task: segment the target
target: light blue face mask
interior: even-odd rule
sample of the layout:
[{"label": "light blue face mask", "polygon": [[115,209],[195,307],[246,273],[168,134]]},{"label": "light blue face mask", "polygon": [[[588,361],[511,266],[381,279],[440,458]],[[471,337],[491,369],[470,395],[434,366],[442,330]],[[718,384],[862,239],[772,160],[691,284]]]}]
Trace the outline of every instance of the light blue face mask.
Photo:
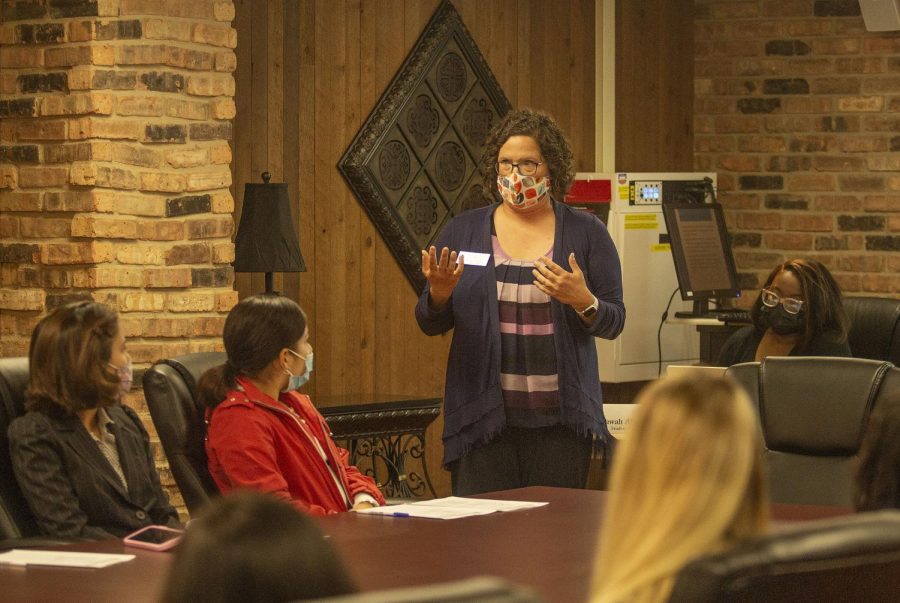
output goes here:
[{"label": "light blue face mask", "polygon": [[[312,352],[305,357],[305,373],[295,375],[285,367],[284,371],[291,376],[290,377],[288,384],[282,391],[285,392],[293,391],[298,389],[308,382],[313,369],[313,354]],[[288,349],[289,352],[300,358],[304,358],[304,357],[292,350]]]}]

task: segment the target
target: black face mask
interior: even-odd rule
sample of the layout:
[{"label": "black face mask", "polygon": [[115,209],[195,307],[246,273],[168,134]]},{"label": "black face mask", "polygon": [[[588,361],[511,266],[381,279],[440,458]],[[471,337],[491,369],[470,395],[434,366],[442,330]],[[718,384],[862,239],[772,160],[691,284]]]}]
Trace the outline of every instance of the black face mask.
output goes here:
[{"label": "black face mask", "polygon": [[784,306],[780,304],[775,308],[770,308],[764,305],[762,306],[761,311],[763,322],[775,333],[779,335],[787,335],[799,333],[803,328],[803,320],[802,313],[795,314],[791,314],[785,311]]}]

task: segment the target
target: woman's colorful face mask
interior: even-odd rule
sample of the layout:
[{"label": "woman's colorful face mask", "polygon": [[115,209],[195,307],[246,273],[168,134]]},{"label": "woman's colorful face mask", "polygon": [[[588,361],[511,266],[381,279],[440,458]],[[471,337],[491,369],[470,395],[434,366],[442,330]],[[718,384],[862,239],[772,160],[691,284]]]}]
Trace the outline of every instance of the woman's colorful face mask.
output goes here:
[{"label": "woman's colorful face mask", "polygon": [[505,202],[517,209],[528,209],[541,203],[550,191],[550,177],[521,176],[516,170],[508,175],[498,175],[497,182],[498,191]]}]

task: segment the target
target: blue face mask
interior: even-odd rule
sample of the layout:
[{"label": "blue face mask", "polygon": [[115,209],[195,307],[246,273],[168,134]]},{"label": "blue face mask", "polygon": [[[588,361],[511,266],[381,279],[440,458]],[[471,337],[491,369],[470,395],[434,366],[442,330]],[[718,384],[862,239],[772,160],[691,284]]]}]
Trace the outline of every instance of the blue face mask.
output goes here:
[{"label": "blue face mask", "polygon": [[[308,382],[313,369],[313,354],[312,352],[305,357],[305,370],[303,374],[295,375],[285,367],[285,372],[290,375],[290,378],[287,386],[281,391],[286,392],[293,391],[298,389]],[[300,358],[304,357],[292,350],[288,349],[289,352]]]}]

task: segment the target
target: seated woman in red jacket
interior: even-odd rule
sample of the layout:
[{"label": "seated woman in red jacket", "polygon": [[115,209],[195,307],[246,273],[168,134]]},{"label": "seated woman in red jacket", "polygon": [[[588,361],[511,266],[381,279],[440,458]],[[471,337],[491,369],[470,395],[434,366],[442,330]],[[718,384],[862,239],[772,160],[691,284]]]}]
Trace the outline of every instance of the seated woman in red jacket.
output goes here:
[{"label": "seated woman in red jacket", "polygon": [[294,301],[281,296],[259,295],[244,299],[231,310],[224,327],[224,343],[228,359],[226,363],[205,373],[199,383],[199,399],[207,408],[207,433],[206,448],[210,473],[222,492],[243,488],[269,492],[292,503],[297,508],[310,514],[323,515],[384,504],[384,500],[373,480],[348,463],[349,452],[337,447],[331,438],[329,428],[308,397],[295,391],[307,381],[313,368],[313,355],[305,314]]}]

